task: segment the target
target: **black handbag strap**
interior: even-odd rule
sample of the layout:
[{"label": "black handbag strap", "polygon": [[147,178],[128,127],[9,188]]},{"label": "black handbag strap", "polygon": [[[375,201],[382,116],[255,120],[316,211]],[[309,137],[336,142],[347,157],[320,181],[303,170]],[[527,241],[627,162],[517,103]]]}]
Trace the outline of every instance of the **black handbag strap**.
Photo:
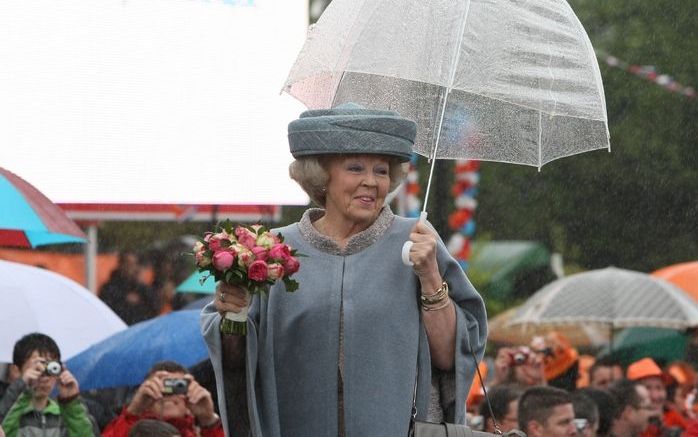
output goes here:
[{"label": "black handbag strap", "polygon": [[[467,322],[466,325],[466,337],[468,345],[468,348],[475,364],[475,369],[487,403],[488,411],[493,422],[494,430],[494,434],[502,436],[503,434],[494,415],[491,404],[484,381],[479,368],[479,363],[471,345],[469,333],[467,331]],[[417,410],[416,404],[417,384],[419,376],[419,355],[418,353],[415,381],[413,392],[412,413],[412,420],[416,420]],[[462,436],[465,437],[472,437],[472,430],[468,430],[471,432],[471,436]],[[449,424],[446,424],[448,430]],[[420,313],[420,319],[421,317],[421,311]]]}]

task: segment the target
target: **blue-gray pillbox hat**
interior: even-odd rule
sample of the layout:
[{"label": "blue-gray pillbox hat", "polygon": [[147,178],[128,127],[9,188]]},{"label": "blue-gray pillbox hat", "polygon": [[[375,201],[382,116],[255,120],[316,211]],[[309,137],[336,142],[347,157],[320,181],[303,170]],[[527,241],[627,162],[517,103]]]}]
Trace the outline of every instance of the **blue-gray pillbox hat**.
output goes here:
[{"label": "blue-gray pillbox hat", "polygon": [[311,155],[336,154],[377,154],[395,156],[403,162],[410,160],[416,132],[416,123],[399,115],[393,111],[371,110],[353,103],[346,103],[331,109],[309,110],[302,113],[299,119],[292,121],[288,127],[288,136],[291,154],[296,158]]}]

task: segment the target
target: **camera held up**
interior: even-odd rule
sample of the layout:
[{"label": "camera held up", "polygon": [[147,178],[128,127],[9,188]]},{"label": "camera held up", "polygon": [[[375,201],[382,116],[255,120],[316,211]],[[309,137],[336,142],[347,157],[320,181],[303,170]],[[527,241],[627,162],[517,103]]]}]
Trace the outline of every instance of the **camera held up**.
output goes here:
[{"label": "camera held up", "polygon": [[55,377],[60,375],[63,369],[61,363],[57,361],[49,361],[45,363],[44,374],[44,375],[48,376],[52,376]]},{"label": "camera held up", "polygon": [[163,390],[163,394],[186,394],[188,390],[189,382],[186,378],[168,378],[163,380],[163,384],[164,386]]}]

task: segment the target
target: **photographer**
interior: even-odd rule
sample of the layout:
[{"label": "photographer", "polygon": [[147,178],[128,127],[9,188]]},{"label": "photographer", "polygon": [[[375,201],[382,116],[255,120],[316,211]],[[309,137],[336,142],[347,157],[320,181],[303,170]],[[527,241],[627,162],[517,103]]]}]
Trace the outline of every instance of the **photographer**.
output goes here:
[{"label": "photographer", "polygon": [[525,387],[541,385],[546,385],[543,358],[541,354],[537,353],[527,346],[521,346],[519,347],[504,347],[499,349],[495,361],[495,373],[493,381],[491,385],[495,386],[503,384],[517,384]]},{"label": "photographer", "polygon": [[[60,352],[54,340],[44,334],[34,333],[23,337],[15,344],[13,352],[13,364],[22,376],[12,383],[4,395],[0,405],[10,407],[2,423],[2,427],[8,437],[20,435],[66,435],[82,437],[93,436],[99,434],[79,396],[79,388],[77,380],[60,362]],[[48,397],[56,386],[58,386],[58,402]]]},{"label": "photographer", "polygon": [[223,437],[224,433],[220,419],[214,410],[214,406],[210,392],[197,383],[184,367],[177,363],[168,361],[155,364],[150,370],[145,380],[139,387],[130,403],[123,409],[120,415],[105,427],[102,436],[107,437],[127,437],[132,427],[141,419],[155,419],[162,420],[171,424],[181,433],[182,437],[192,437],[200,435],[204,437]]}]

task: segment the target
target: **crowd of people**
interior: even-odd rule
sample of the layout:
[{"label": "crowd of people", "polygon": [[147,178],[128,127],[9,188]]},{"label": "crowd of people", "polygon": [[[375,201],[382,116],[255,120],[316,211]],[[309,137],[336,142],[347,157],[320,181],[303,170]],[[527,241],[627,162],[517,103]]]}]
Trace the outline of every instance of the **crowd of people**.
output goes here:
[{"label": "crowd of people", "polygon": [[[124,405],[106,407],[119,410],[108,423],[101,425],[95,416],[101,407],[81,394],[79,383],[61,361],[60,348],[50,336],[40,333],[32,333],[23,337],[15,344],[9,379],[0,392],[0,436],[92,437],[96,436],[119,437],[145,436],[152,437],[224,437],[223,427],[211,391],[202,386],[186,368],[174,361],[161,361],[152,366],[142,384],[136,388]],[[56,391],[56,398],[50,397]]]},{"label": "crowd of people", "polygon": [[[471,390],[467,405],[470,422],[491,433],[496,425],[502,431],[522,430],[527,436],[674,437],[698,436],[698,405],[695,400],[697,378],[692,363],[681,361],[669,363],[662,368],[652,358],[646,357],[624,367],[617,361],[607,358],[596,359],[587,369],[580,365],[580,355],[564,336],[554,331],[543,337],[535,337],[529,345],[500,348],[492,364],[494,375],[487,379],[485,391],[478,383]],[[487,403],[484,390],[490,398]]]},{"label": "crowd of people", "polygon": [[[531,345],[499,348],[489,370],[483,361],[479,366],[485,382],[484,390],[476,376],[465,406],[470,428],[491,432],[499,430],[507,435],[538,437],[682,437],[698,436],[698,404],[695,398],[698,379],[693,364],[683,361],[669,363],[662,368],[651,358],[644,358],[624,367],[610,359],[598,359],[588,368],[581,368],[578,353],[562,335],[552,332],[545,337],[534,339]],[[173,361],[159,362],[152,367],[141,385],[133,388],[123,404],[95,405],[95,398],[80,393],[79,383],[61,361],[59,346],[46,334],[34,333],[23,337],[15,345],[9,381],[0,391],[0,436],[142,436],[221,437],[224,433],[215,394],[215,381],[199,382],[188,369]],[[246,426],[232,426],[229,436],[249,435],[248,418],[239,418]],[[105,424],[96,418],[100,408],[111,408],[112,416]]]},{"label": "crowd of people", "polygon": [[144,279],[146,268],[141,261],[139,254],[133,251],[125,250],[119,253],[117,266],[111,273],[108,280],[99,288],[98,295],[128,326],[183,307],[194,298],[190,295],[175,292],[177,285],[184,280],[191,268],[190,261],[180,254],[190,248],[173,245],[172,249],[158,251],[149,257],[152,261],[150,268],[152,278]]}]

